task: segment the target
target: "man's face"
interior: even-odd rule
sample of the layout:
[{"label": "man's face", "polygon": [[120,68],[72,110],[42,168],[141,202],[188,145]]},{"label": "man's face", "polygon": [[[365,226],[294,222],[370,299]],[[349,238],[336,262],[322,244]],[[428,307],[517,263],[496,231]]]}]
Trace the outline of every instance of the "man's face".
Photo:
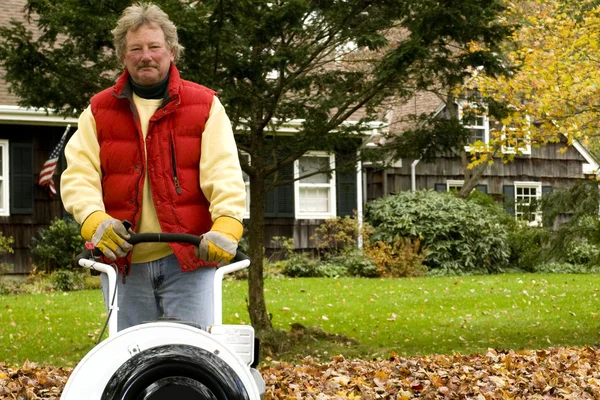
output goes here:
[{"label": "man's face", "polygon": [[157,84],[166,77],[169,71],[170,64],[174,59],[174,52],[168,49],[165,40],[164,33],[160,27],[156,26],[143,25],[134,31],[128,31],[126,37],[126,50],[123,62],[134,82],[143,86],[151,86]]}]

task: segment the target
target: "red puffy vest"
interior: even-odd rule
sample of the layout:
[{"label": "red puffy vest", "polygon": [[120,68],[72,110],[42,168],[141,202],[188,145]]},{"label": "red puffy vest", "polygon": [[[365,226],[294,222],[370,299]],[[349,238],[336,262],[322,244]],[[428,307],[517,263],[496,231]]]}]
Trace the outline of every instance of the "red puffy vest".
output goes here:
[{"label": "red puffy vest", "polygon": [[[100,152],[103,198],[107,213],[116,219],[131,221],[134,232],[141,214],[143,186],[145,181],[146,165],[144,161],[144,148],[147,153],[147,167],[154,204],[162,231],[170,233],[186,233],[201,235],[209,231],[212,225],[208,201],[200,189],[199,174],[202,135],[211,108],[214,92],[200,85],[181,79],[175,66],[171,65],[167,98],[151,118],[145,143],[128,81],[129,75],[127,71],[120,77],[115,85],[95,95],[91,100],[91,109],[95,120]],[[171,247],[178,260],[183,271],[192,271],[199,267],[217,264],[204,262],[194,255],[194,245],[170,243]],[[123,267],[131,262],[129,257],[117,261],[121,273],[129,272]]]}]

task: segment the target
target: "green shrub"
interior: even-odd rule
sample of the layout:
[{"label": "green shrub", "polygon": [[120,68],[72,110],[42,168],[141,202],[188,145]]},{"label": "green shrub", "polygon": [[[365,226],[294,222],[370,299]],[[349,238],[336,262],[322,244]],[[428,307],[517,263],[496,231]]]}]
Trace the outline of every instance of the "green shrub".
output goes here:
[{"label": "green shrub", "polygon": [[542,263],[537,265],[532,272],[537,273],[551,273],[574,274],[596,274],[600,273],[600,266],[597,265],[581,264],[559,263],[553,262],[555,263]]},{"label": "green shrub", "polygon": [[21,293],[34,293],[38,294],[41,293],[50,292],[56,290],[52,281],[51,275],[43,272],[39,273],[35,273],[30,274],[25,281],[17,290]]},{"label": "green shrub", "polygon": [[586,264],[590,263],[598,258],[599,250],[598,246],[589,242],[586,238],[581,241],[573,244],[567,251],[566,258],[566,262],[572,264]]},{"label": "green shrub", "polygon": [[94,290],[101,289],[101,281],[100,276],[94,275],[92,275],[88,273],[83,273],[83,289],[86,290]]},{"label": "green shrub", "polygon": [[507,243],[509,248],[509,256],[508,260],[510,266],[516,268],[529,272],[535,271],[537,265],[547,262],[550,257],[549,250],[547,244],[551,236],[551,232],[542,227],[534,227],[530,226],[524,221],[517,221],[509,231]]},{"label": "green shrub", "polygon": [[38,237],[33,238],[33,245],[31,246],[32,256],[34,263],[43,270],[47,272],[72,268],[71,263],[75,256],[84,249],[84,240],[80,237],[79,226],[72,218],[62,219],[55,218],[47,229],[41,229],[38,233]]},{"label": "green shrub", "polygon": [[[5,263],[0,261],[0,295],[4,295],[9,294],[12,290],[12,283],[7,281],[2,275],[12,270],[12,265]],[[14,242],[14,237],[5,237],[1,231],[0,233],[0,256],[14,253],[12,246]]]},{"label": "green shrub", "polygon": [[551,193],[545,195],[542,199],[543,221],[545,227],[552,229],[552,233],[547,242],[546,247],[552,260],[581,264],[591,263],[600,264],[600,220],[598,216],[598,206],[600,199],[599,187],[597,180],[583,179],[569,187],[558,188]]},{"label": "green shrub", "polygon": [[68,291],[79,290],[84,288],[84,277],[83,273],[72,270],[63,270],[65,269],[56,271],[51,274],[50,280],[53,286],[56,291]]},{"label": "green shrub", "polygon": [[285,276],[292,277],[327,277],[342,276],[346,274],[342,273],[340,276],[340,269],[338,265],[331,264],[323,262],[317,259],[313,259],[304,254],[296,254],[296,255],[287,259],[284,264],[282,272]]},{"label": "green shrub", "polygon": [[498,272],[506,264],[509,253],[507,245],[507,229],[498,216],[489,213],[488,208],[473,201],[468,201],[456,197],[450,192],[418,191],[416,192],[404,192],[378,199],[368,204],[366,210],[366,219],[375,231],[370,239],[374,242],[380,241],[392,245],[403,238],[420,241],[421,246],[427,249],[424,264],[430,268],[445,271],[451,274],[461,274],[487,272]]},{"label": "green shrub", "polygon": [[345,271],[346,275],[350,276],[370,278],[377,277],[380,275],[374,262],[366,256],[363,251],[357,248],[348,248],[340,253],[329,258],[328,263],[342,267]]},{"label": "green shrub", "polygon": [[284,276],[293,277],[329,277],[346,276],[347,272],[343,266],[313,258],[310,254],[302,252],[296,252],[294,249],[293,238],[278,237],[274,237],[285,256],[285,260],[281,261],[277,264],[281,265],[281,272]]},{"label": "green shrub", "polygon": [[0,255],[9,254],[15,253],[12,247],[12,246],[14,242],[14,238],[12,237],[6,237],[1,231],[0,234]]}]

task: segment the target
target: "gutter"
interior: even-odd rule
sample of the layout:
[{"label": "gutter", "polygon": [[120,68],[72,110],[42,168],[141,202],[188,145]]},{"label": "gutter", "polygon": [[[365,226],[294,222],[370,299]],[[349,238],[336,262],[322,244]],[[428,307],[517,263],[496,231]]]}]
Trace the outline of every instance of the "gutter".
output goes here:
[{"label": "gutter", "polygon": [[414,192],[416,191],[416,167],[417,165],[420,161],[420,159],[415,159],[411,164],[411,191]]},{"label": "gutter", "polygon": [[361,160],[360,155],[361,149],[367,146],[371,141],[374,137],[378,135],[378,130],[374,128],[371,134],[360,147],[357,152],[358,157],[357,168],[357,177],[356,175],[357,183],[357,221],[358,227],[357,246],[358,250],[363,248],[363,237],[362,233],[363,223],[363,191],[367,191],[364,187],[363,180],[363,164]]},{"label": "gutter", "polygon": [[54,114],[42,109],[25,108],[13,105],[0,105],[0,124],[30,125],[47,126],[65,126],[70,125],[77,126],[78,122],[78,118],[72,117],[65,117]]}]

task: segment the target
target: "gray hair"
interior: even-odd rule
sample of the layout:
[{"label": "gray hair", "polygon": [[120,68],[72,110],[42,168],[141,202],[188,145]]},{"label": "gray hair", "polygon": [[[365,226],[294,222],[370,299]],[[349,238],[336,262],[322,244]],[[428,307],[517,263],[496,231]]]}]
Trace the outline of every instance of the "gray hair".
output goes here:
[{"label": "gray hair", "polygon": [[142,26],[147,25],[151,26],[156,25],[162,29],[164,33],[167,49],[174,52],[174,63],[178,60],[183,53],[184,47],[178,43],[178,38],[177,29],[166,13],[156,5],[149,3],[140,3],[142,2],[131,5],[125,9],[112,32],[114,39],[113,41],[118,59],[123,61],[126,51],[126,38],[127,32],[136,30]]}]

